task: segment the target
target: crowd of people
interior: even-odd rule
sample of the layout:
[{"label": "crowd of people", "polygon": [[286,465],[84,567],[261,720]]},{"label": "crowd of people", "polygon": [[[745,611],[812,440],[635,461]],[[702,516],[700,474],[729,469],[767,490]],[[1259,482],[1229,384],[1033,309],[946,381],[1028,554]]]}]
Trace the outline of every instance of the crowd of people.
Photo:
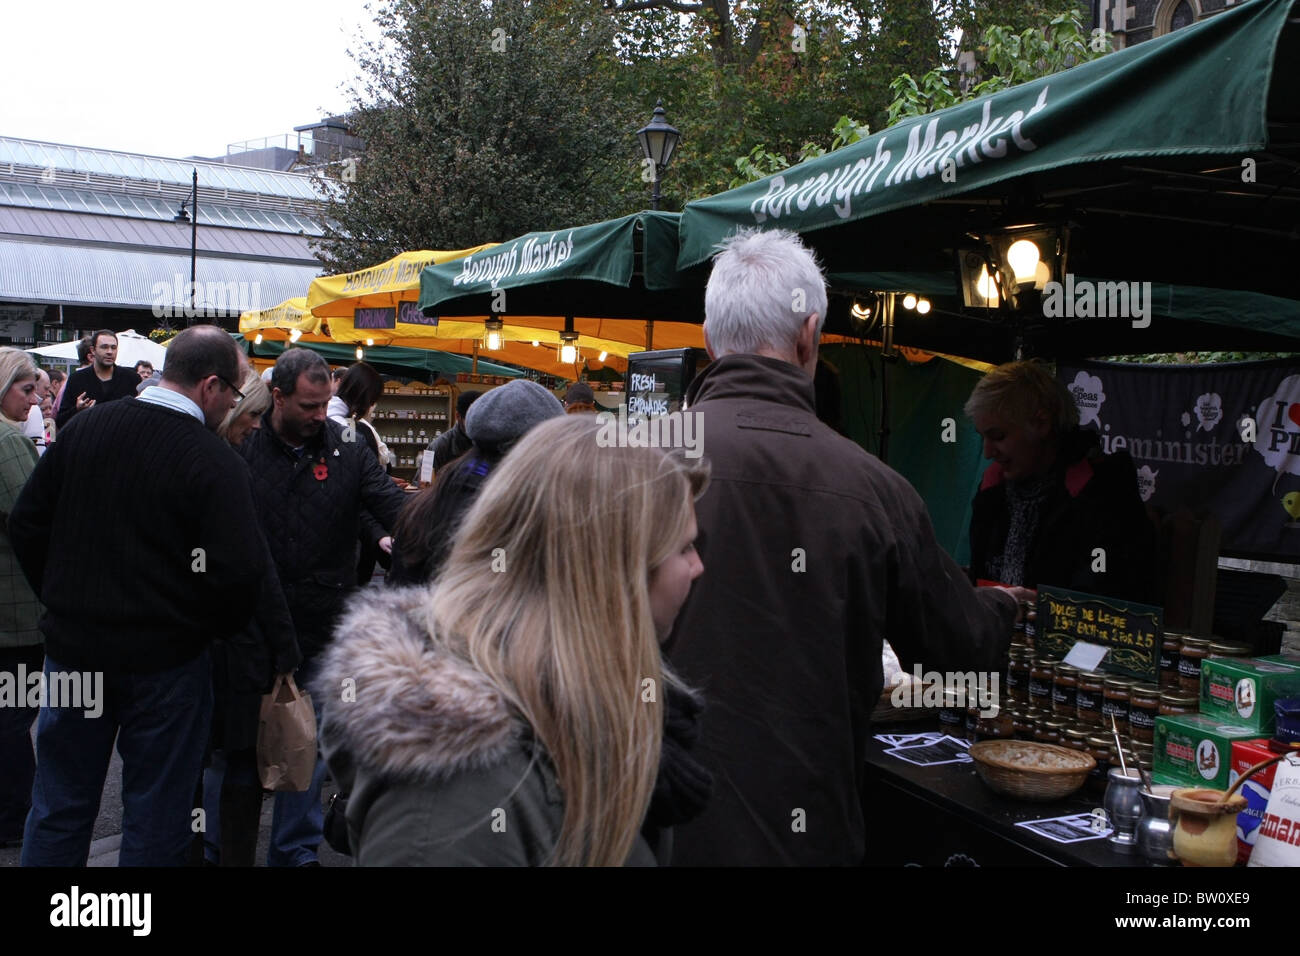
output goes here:
[{"label": "crowd of people", "polygon": [[[389,476],[390,453],[369,422],[383,389],[379,374],[361,362],[336,377],[314,351],[288,349],[264,381],[219,327],[194,326],[172,341],[163,370],[117,368],[115,335],[100,331],[56,395],[26,353],[0,348],[0,500],[9,532],[1,545],[0,669],[103,675],[102,712],[44,701],[36,708],[0,707],[0,839],[21,843],[24,866],[85,865],[114,741],[123,762],[121,865],[254,865],[263,797],[256,747],[260,702],[280,674],[311,690],[322,744],[307,790],[275,793],[268,866],[319,866],[324,777],[334,776],[348,847],[360,865],[502,864],[857,865],[870,860],[862,802],[869,717],[882,689],[882,644],[887,638],[904,665],[942,671],[998,669],[1039,582],[1147,597],[1131,460],[1099,457],[1048,372],[1020,362],[989,375],[966,409],[994,461],[976,500],[972,568],[960,568],[937,542],[924,503],[907,481],[819,418],[814,385],[827,288],[816,258],[790,232],[742,232],[717,254],[705,295],[708,366],[689,387],[686,413],[700,417],[705,453],[608,441],[589,386],[575,384],[562,401],[530,380],[458,396],[457,423],[431,446],[436,479],[422,490]],[[1133,551],[1111,581],[1083,575],[1096,544]],[[22,430],[45,402],[54,421],[44,450]],[[361,589],[380,565],[387,586]],[[792,289],[804,290],[807,307],[791,311]]]}]

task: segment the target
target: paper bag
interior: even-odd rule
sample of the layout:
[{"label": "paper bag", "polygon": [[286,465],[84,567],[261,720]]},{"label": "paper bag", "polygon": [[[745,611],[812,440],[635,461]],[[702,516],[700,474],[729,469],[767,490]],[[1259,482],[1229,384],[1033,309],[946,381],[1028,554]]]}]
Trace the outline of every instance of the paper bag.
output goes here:
[{"label": "paper bag", "polygon": [[274,791],[305,791],[310,788],[317,754],[316,720],[310,695],[299,690],[292,676],[277,675],[271,692],[262,698],[257,743],[257,756],[260,779],[264,788]]}]

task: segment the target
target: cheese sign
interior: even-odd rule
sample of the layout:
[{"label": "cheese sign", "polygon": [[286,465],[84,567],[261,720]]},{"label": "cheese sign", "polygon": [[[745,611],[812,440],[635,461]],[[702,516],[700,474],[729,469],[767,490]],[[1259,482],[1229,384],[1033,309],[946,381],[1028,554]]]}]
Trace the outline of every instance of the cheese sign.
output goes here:
[{"label": "cheese sign", "polygon": [[1038,588],[1036,652],[1047,659],[1063,659],[1078,640],[1108,648],[1101,666],[1104,670],[1128,675],[1150,683],[1158,682],[1163,616],[1163,609],[1154,606],[1047,586]]}]

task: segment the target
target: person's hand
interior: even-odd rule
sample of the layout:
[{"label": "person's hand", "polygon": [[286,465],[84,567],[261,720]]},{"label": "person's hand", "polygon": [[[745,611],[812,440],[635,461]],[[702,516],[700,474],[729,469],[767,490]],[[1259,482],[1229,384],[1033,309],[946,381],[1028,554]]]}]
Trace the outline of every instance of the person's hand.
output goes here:
[{"label": "person's hand", "polygon": [[1018,586],[1002,588],[1016,599],[1019,605],[1017,614],[1016,623],[1036,619],[1037,592],[1033,589]]},{"label": "person's hand", "polygon": [[395,476],[391,479],[400,489],[405,490],[411,487],[410,482],[404,479]]},{"label": "person's hand", "polygon": [[393,539],[391,536],[385,536],[378,541],[378,546],[384,553],[392,555]]},{"label": "person's hand", "polygon": [[94,406],[96,402],[94,399],[86,399],[86,392],[83,392],[77,396],[76,403],[76,410],[83,410]]}]

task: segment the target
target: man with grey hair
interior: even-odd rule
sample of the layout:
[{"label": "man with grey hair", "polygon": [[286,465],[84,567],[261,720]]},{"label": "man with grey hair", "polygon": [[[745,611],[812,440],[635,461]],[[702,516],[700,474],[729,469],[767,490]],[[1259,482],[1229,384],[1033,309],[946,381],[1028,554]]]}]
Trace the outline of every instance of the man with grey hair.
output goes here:
[{"label": "man with grey hair", "polygon": [[[257,512],[269,544],[303,657],[296,679],[302,687],[310,683],[319,656],[331,639],[333,627],[356,584],[357,550],[363,510],[372,517],[376,545],[391,548],[391,530],[406,499],[356,433],[327,418],[327,407],[332,396],[330,368],[320,356],[305,348],[291,348],[279,357],[271,377],[272,406],[263,419],[263,428],[254,430],[238,448],[251,468]],[[324,828],[320,793],[326,764],[318,757],[310,790],[302,793],[277,793],[267,864],[273,866],[318,865],[317,852]]]},{"label": "man with grey hair", "polygon": [[705,695],[706,707],[696,756],[715,776],[714,798],[701,816],[674,829],[674,865],[850,865],[864,862],[868,841],[861,807],[869,717],[882,689],[882,639],[888,639],[905,665],[944,670],[996,670],[1006,651],[1022,595],[1007,589],[976,589],[937,543],[924,504],[906,480],[816,418],[813,382],[827,297],[818,262],[793,233],[751,230],[729,239],[715,260],[705,296],[704,342],[713,362],[690,384],[686,414],[699,414],[713,477],[697,508],[704,573],[687,600],[665,649],[677,672]]}]

